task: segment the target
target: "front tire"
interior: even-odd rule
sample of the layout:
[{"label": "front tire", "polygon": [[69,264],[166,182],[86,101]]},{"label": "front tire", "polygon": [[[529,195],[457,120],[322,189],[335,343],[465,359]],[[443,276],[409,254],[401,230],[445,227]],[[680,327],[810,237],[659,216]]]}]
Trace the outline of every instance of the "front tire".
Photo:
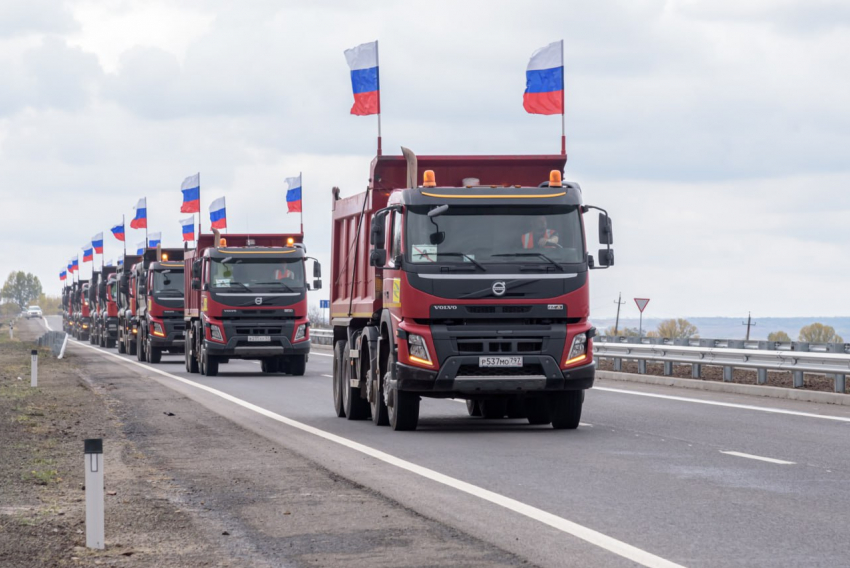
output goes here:
[{"label": "front tire", "polygon": [[526,415],[528,422],[533,425],[542,425],[551,423],[552,419],[551,414],[550,407],[547,399],[542,397],[527,398],[525,402]]},{"label": "front tire", "polygon": [[162,349],[157,347],[150,346],[148,352],[148,359],[150,363],[155,364],[160,363],[162,356]]},{"label": "front tire", "polygon": [[506,399],[491,399],[489,400],[483,400],[479,402],[482,417],[486,419],[501,419],[506,415],[508,402]]},{"label": "front tire", "polygon": [[468,414],[472,417],[481,417],[482,415],[479,402],[474,400],[466,399],[466,405]]},{"label": "front tire", "polygon": [[396,355],[394,350],[391,350],[388,374],[390,380],[386,380],[384,389],[390,424],[394,431],[410,431],[417,430],[420,404],[420,399],[418,395],[401,391],[394,387],[389,386],[396,384]]},{"label": "front tire", "polygon": [[276,358],[271,358],[267,359],[261,359],[261,368],[262,372],[267,374],[278,373],[280,369],[279,360]]},{"label": "front tire", "polygon": [[559,393],[552,397],[550,401],[552,420],[552,425],[554,429],[574,429],[578,428],[580,421],[584,396],[584,390],[578,390],[576,391],[567,391]]},{"label": "front tire", "polygon": [[295,376],[302,376],[306,373],[307,355],[294,355],[289,357],[288,364],[288,374]]},{"label": "front tire", "polygon": [[126,347],[123,334],[118,337],[117,345],[117,349],[119,354],[123,354],[126,353]]},{"label": "front tire", "polygon": [[143,336],[141,331],[137,334],[136,341],[136,352],[137,360],[141,362],[145,362],[147,358],[146,357],[145,346]]}]

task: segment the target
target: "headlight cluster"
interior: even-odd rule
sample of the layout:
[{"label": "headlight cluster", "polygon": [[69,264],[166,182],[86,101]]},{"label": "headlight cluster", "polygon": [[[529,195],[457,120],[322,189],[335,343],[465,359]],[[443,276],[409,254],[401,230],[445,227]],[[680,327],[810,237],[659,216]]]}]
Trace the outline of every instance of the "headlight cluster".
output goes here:
[{"label": "headlight cluster", "polygon": [[586,358],[587,354],[587,333],[580,333],[574,337],[565,365],[569,365],[580,361]]},{"label": "headlight cluster", "polygon": [[157,322],[153,322],[152,326],[153,328],[152,333],[157,336],[164,337],[165,335],[163,328],[161,324]]},{"label": "headlight cluster", "polygon": [[209,324],[210,326],[210,334],[212,339],[216,341],[223,342],[223,337],[221,329],[218,325],[213,324]]},{"label": "headlight cluster", "polygon": [[305,339],[306,336],[307,324],[302,324],[297,327],[294,338],[294,341],[299,341]]},{"label": "headlight cluster", "polygon": [[408,350],[411,361],[430,365],[432,364],[425,340],[422,336],[414,334],[408,334]]}]

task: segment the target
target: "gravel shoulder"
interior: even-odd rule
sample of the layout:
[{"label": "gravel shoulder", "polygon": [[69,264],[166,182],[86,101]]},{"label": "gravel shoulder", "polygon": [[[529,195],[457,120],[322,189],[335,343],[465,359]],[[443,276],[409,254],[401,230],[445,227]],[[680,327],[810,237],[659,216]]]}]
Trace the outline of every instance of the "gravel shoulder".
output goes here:
[{"label": "gravel shoulder", "polygon": [[[0,344],[0,434],[4,457],[0,462],[0,566],[350,566],[525,566],[527,562],[455,529],[426,518],[374,492],[331,473],[289,449],[281,447],[153,381],[145,380],[126,366],[110,364],[90,350],[72,349],[60,362],[43,350],[39,360],[39,389],[29,388],[29,348],[26,341],[7,341]],[[88,552],[84,546],[83,438],[104,437],[106,485],[106,551]],[[36,322],[21,322],[16,338],[33,339],[40,330]]]}]

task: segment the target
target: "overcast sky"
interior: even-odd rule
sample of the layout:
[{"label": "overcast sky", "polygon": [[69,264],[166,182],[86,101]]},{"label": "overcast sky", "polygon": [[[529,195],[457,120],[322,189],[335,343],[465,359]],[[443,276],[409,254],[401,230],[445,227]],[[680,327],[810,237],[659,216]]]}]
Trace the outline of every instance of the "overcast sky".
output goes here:
[{"label": "overcast sky", "polygon": [[[298,216],[286,214],[284,178],[303,172],[306,244],[329,268],[331,187],[338,184],[346,196],[364,189],[375,148],[376,118],[350,116],[351,85],[343,50],[361,43],[380,39],[384,152],[397,153],[401,144],[419,153],[555,153],[559,150],[560,118],[528,115],[522,109],[525,65],[534,49],[564,38],[568,155],[566,178],[581,183],[586,202],[608,208],[615,222],[616,268],[592,273],[592,310],[598,317],[613,315],[618,291],[629,301],[623,314],[637,316],[632,297],[651,297],[647,316],[794,316],[847,315],[850,274],[850,72],[850,6],[847,2],[766,0],[543,2],[448,1],[356,3],[327,1],[284,3],[278,1],[2,0],[0,7],[0,269],[3,277],[14,268],[37,273],[49,293],[59,293],[58,271],[96,232],[105,232],[106,258],[116,258],[122,247],[107,230],[146,195],[151,231],[162,231],[165,246],[180,245],[180,182],[200,170],[204,212],[212,199],[226,195],[231,231],[276,232],[298,229]],[[144,232],[128,229],[128,248],[144,239]]]}]

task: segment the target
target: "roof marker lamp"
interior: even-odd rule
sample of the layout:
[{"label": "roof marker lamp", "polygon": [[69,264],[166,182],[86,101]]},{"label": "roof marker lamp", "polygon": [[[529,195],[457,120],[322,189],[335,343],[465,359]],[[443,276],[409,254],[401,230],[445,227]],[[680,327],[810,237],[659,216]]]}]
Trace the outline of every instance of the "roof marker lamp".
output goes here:
[{"label": "roof marker lamp", "polygon": [[587,358],[587,333],[578,333],[573,339],[569,354],[564,364],[566,366],[582,361]]},{"label": "roof marker lamp", "polygon": [[549,187],[562,187],[562,181],[561,172],[558,170],[551,170],[550,173],[549,183]]},{"label": "roof marker lamp", "polygon": [[410,362],[431,366],[433,365],[429,354],[425,340],[422,336],[414,334],[408,334],[408,350]]},{"label": "roof marker lamp", "polygon": [[435,174],[433,170],[426,170],[423,174],[423,187],[436,187]]},{"label": "roof marker lamp", "polygon": [[287,246],[293,246],[294,242],[294,238],[293,237],[289,237],[286,242],[287,244]]}]

